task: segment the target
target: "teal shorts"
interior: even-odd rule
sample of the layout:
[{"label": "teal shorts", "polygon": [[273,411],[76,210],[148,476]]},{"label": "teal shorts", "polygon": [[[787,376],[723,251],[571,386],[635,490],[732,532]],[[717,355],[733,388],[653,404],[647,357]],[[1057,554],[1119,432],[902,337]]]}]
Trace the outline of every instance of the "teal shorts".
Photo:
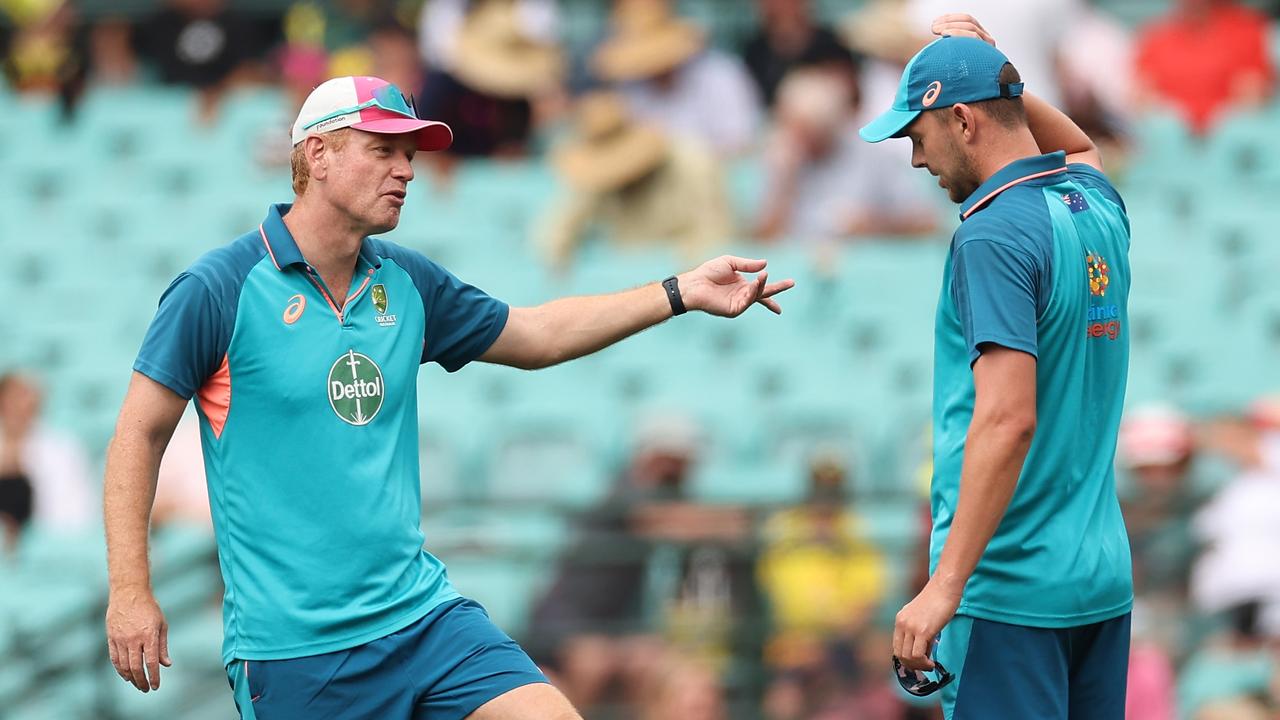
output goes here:
[{"label": "teal shorts", "polygon": [[472,600],[460,599],[439,606],[412,625],[374,641],[350,649],[294,659],[276,660],[235,660],[226,668],[241,720],[317,720],[321,718],[374,718],[389,720],[463,720],[486,702],[523,685],[548,682],[545,676],[513,640],[494,625],[483,608]]},{"label": "teal shorts", "polygon": [[1064,628],[1038,628],[1002,623],[958,615],[941,631],[935,657],[957,678],[941,690],[945,720],[1124,720],[1130,640],[1130,614],[1125,615],[1095,624]]}]

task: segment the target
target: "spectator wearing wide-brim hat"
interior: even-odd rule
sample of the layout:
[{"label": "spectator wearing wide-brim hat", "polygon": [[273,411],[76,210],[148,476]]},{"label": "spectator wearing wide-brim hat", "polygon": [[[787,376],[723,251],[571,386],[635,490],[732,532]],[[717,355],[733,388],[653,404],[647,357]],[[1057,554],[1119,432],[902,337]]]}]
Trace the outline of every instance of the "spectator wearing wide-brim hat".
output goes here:
[{"label": "spectator wearing wide-brim hat", "polygon": [[526,26],[516,0],[480,0],[469,5],[458,32],[447,67],[431,68],[423,91],[422,110],[426,116],[440,119],[454,128],[455,140],[448,153],[464,156],[508,156],[524,154],[535,125],[534,101],[559,91],[563,82],[565,62],[560,47]]},{"label": "spectator wearing wide-brim hat", "polygon": [[696,138],[722,157],[737,154],[750,147],[760,122],[760,103],[756,87],[738,58],[708,47],[703,32],[691,23],[676,16],[666,0],[616,0],[611,19],[612,30],[590,58],[590,71],[601,81],[615,85],[639,118],[656,124],[675,136]]},{"label": "spectator wearing wide-brim hat", "polygon": [[572,137],[552,153],[555,170],[569,188],[568,198],[550,215],[539,241],[553,265],[563,266],[594,228],[615,245],[668,244],[678,246],[685,256],[697,255],[722,242],[731,232],[729,210],[716,161],[708,151],[690,139],[673,138],[658,129],[634,119],[622,98],[615,93],[597,91],[584,96],[578,103]]},{"label": "spectator wearing wide-brim hat", "polygon": [[910,24],[905,5],[901,0],[874,0],[846,17],[839,25],[839,32],[844,43],[852,50],[862,56],[878,59],[902,67],[923,45],[916,28]]},{"label": "spectator wearing wide-brim hat", "polygon": [[484,0],[468,13],[454,48],[454,73],[461,82],[474,89],[495,97],[510,99],[527,99],[554,92],[560,88],[565,68],[563,52],[555,44],[534,36],[523,27],[517,3],[512,0]]}]

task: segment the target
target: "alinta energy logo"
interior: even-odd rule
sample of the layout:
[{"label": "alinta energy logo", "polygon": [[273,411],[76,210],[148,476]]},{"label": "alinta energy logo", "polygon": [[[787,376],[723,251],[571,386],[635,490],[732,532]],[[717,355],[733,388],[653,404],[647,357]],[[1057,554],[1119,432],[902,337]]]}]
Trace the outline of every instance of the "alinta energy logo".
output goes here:
[{"label": "alinta energy logo", "polygon": [[366,355],[350,350],[335,361],[328,375],[327,394],[332,408],[339,418],[352,425],[363,426],[372,421],[383,405],[385,392],[383,376],[377,364]]},{"label": "alinta energy logo", "polygon": [[[1088,310],[1086,332],[1088,338],[1106,338],[1110,340],[1117,340],[1122,328],[1119,305],[1113,304],[1091,305]],[[1097,253],[1089,252],[1085,255],[1088,274],[1088,282],[1091,298],[1104,298],[1110,282],[1110,269],[1105,259]]]}]

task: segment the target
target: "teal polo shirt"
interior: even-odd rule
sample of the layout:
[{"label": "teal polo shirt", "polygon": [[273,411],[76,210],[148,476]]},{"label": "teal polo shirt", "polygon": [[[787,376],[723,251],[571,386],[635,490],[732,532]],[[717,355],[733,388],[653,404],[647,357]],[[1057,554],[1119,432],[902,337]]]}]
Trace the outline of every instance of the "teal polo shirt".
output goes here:
[{"label": "teal polo shirt", "polygon": [[415,377],[420,363],[436,362],[452,373],[478,357],[499,337],[508,317],[507,305],[464,283],[422,255],[382,240],[364,238],[353,278],[339,309],[318,274],[308,265],[282,219],[291,206],[274,205],[258,228],[200,258],[168,286],[133,368],[185,398],[196,397],[211,508],[224,584],[224,661],[295,658],[354,647],[408,626],[442,603],[457,597],[441,562],[423,550]]},{"label": "teal polo shirt", "polygon": [[988,346],[1002,346],[1036,356],[1037,428],[1012,500],[964,591],[958,613],[999,622],[1040,627],[1069,627],[1107,620],[1130,611],[1133,596],[1130,551],[1115,489],[1114,456],[1124,400],[1128,362],[1129,224],[1122,198],[1103,174],[1088,165],[1066,164],[1063,152],[1018,160],[999,171],[962,204],[962,221],[951,242],[936,319],[931,562],[935,570],[956,511],[967,436],[975,402],[972,366]]}]

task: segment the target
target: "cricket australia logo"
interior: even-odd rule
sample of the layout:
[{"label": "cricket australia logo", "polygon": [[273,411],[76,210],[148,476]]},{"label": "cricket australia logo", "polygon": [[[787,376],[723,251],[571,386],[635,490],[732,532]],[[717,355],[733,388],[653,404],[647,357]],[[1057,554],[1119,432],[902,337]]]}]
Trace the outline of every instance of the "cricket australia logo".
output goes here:
[{"label": "cricket australia logo", "polygon": [[388,303],[388,299],[385,285],[380,283],[372,286],[370,291],[373,304],[377,314],[375,319],[380,326],[387,327],[396,325],[396,315],[387,315]]},{"label": "cricket australia logo", "polygon": [[378,413],[384,403],[384,383],[382,374],[377,364],[365,355],[350,350],[335,361],[329,373],[327,392],[331,406],[339,418],[352,425],[361,426],[368,424]]}]

